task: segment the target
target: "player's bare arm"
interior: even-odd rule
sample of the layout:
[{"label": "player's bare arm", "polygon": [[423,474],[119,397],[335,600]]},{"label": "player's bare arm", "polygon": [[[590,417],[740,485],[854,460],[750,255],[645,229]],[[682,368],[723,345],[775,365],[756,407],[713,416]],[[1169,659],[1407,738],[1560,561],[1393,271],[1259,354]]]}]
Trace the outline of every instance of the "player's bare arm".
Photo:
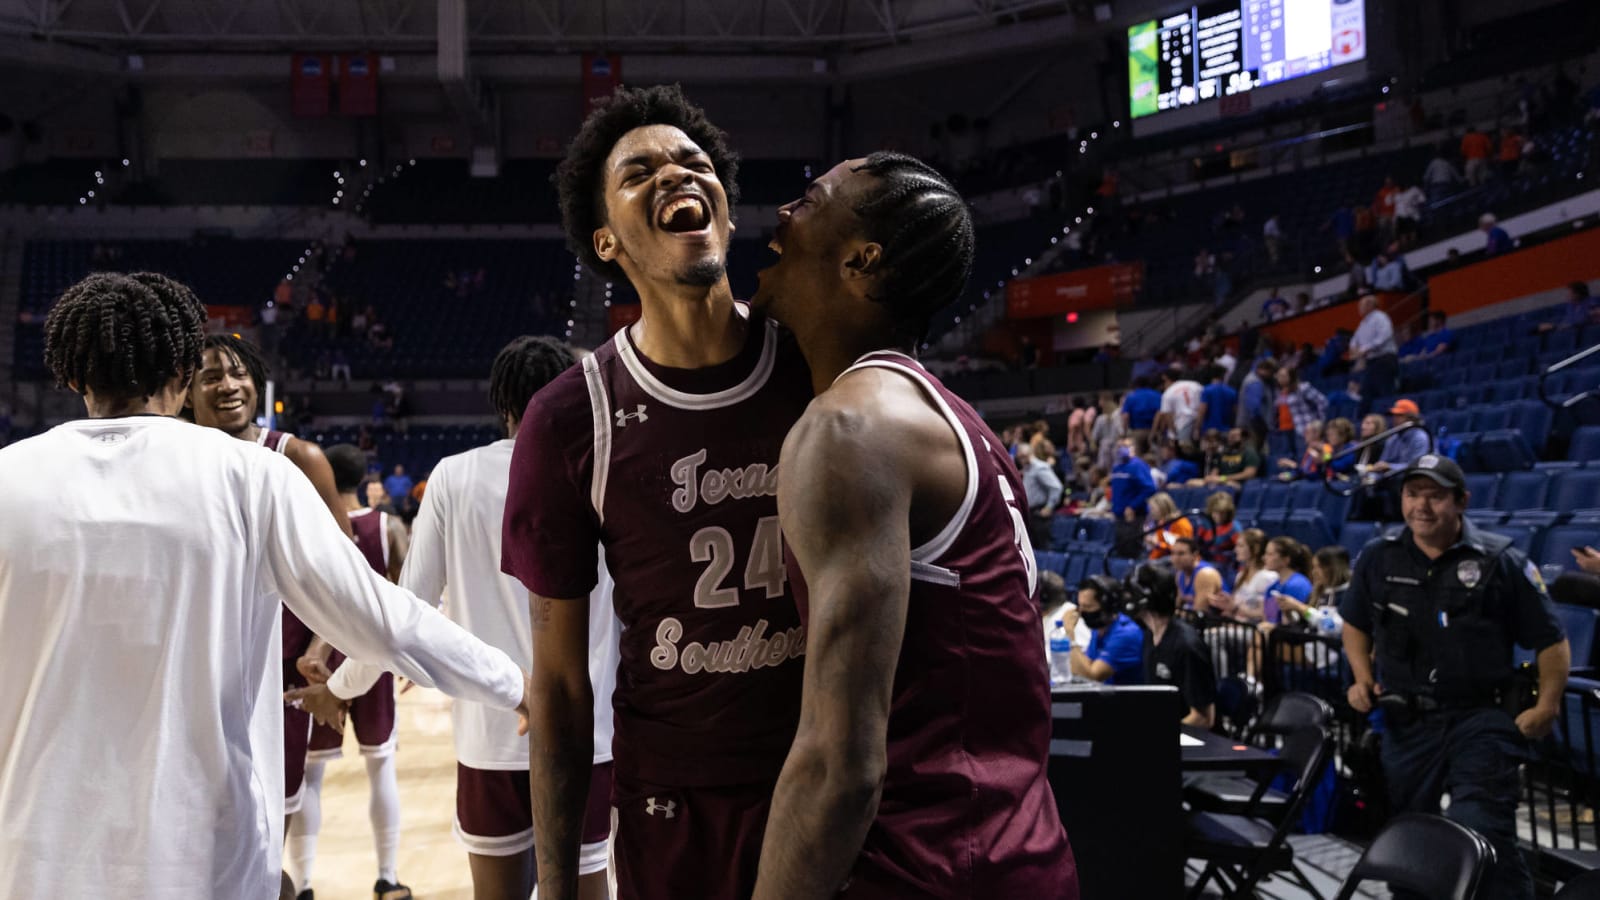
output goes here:
[{"label": "player's bare arm", "polygon": [[589,640],[589,598],[555,599],[529,593],[534,659],[528,700],[530,741],[530,779],[540,897],[549,900],[579,900],[578,862],[593,755],[593,698],[588,666]]},{"label": "player's bare arm", "polygon": [[920,401],[917,389],[903,377],[875,369],[851,374],[814,402],[785,442],[780,469],[779,507],[783,532],[811,589],[801,721],[776,789],[755,892],[757,900],[833,897],[848,875],[877,811],[886,763],[887,724],[910,587],[912,528],[920,476],[939,461],[941,441],[958,454],[951,430]]},{"label": "player's bare arm", "polygon": [[399,584],[400,576],[409,549],[410,539],[405,527],[397,518],[391,518],[391,525],[386,531],[388,546],[388,553],[387,574],[390,581]]}]

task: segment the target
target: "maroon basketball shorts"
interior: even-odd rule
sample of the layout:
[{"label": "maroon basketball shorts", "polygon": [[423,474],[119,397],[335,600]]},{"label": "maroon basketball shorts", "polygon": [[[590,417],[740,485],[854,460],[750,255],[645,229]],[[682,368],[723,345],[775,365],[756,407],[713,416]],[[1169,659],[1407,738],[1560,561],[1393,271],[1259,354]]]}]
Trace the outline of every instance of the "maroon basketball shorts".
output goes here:
[{"label": "maroon basketball shorts", "polygon": [[[529,772],[525,770],[492,770],[474,769],[458,763],[457,811],[454,832],[457,839],[471,854],[485,856],[510,856],[526,852],[533,847],[534,839]],[[592,770],[580,852],[580,874],[591,874],[606,869],[610,828],[610,798],[612,790],[612,763],[608,761],[594,766]]]},{"label": "maroon basketball shorts", "polygon": [[691,896],[700,900],[740,900],[753,894],[761,848],[775,782],[718,787],[668,788],[630,779],[618,774],[613,792],[612,864],[613,896],[627,900],[678,900]]},{"label": "maroon basketball shorts", "polygon": [[[381,757],[390,755],[396,750],[396,699],[392,673],[385,672],[367,693],[351,700],[346,718],[355,733],[363,757]],[[316,722],[312,730],[307,758],[312,761],[324,761],[342,757],[343,732]],[[336,652],[330,657],[329,668],[335,669],[344,657]]]},{"label": "maroon basketball shorts", "polygon": [[[305,775],[305,767],[312,722],[310,714],[302,710],[284,706],[285,815],[290,815],[299,812],[302,803]],[[306,682],[295,672],[292,660],[285,660],[285,690],[304,686]]]}]

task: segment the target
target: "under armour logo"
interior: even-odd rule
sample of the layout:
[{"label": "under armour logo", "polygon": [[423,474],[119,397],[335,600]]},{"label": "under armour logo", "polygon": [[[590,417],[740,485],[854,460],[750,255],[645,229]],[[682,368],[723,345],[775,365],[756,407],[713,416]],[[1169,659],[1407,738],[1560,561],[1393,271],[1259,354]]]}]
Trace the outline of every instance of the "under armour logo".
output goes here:
[{"label": "under armour logo", "polygon": [[648,420],[648,416],[646,412],[646,406],[643,404],[638,404],[633,413],[628,413],[621,409],[616,410],[614,414],[618,428],[625,428],[630,418],[642,423]]},{"label": "under armour logo", "polygon": [[646,813],[653,816],[659,811],[663,813],[665,818],[670,819],[675,818],[676,801],[669,800],[659,804],[654,796],[647,799]]}]

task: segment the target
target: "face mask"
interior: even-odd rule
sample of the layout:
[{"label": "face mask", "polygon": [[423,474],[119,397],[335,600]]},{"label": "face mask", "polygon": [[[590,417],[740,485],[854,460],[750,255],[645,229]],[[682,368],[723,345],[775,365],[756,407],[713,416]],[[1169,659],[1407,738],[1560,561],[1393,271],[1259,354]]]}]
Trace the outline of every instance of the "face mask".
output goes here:
[{"label": "face mask", "polygon": [[1125,446],[1120,446],[1116,448],[1115,457],[1118,464],[1122,464],[1130,461],[1132,457],[1132,449]]},{"label": "face mask", "polygon": [[1085,625],[1093,630],[1097,630],[1110,624],[1114,619],[1114,614],[1105,608],[1101,608],[1094,611],[1081,611],[1080,616]]}]

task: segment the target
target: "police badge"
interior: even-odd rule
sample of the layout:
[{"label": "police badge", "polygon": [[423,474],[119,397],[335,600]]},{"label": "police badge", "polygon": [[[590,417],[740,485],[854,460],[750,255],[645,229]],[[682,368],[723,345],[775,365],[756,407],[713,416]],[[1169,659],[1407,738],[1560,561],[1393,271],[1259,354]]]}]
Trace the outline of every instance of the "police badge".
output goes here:
[{"label": "police badge", "polygon": [[1480,563],[1476,560],[1463,560],[1457,566],[1457,576],[1462,586],[1468,589],[1474,588],[1481,579],[1482,573]]}]

